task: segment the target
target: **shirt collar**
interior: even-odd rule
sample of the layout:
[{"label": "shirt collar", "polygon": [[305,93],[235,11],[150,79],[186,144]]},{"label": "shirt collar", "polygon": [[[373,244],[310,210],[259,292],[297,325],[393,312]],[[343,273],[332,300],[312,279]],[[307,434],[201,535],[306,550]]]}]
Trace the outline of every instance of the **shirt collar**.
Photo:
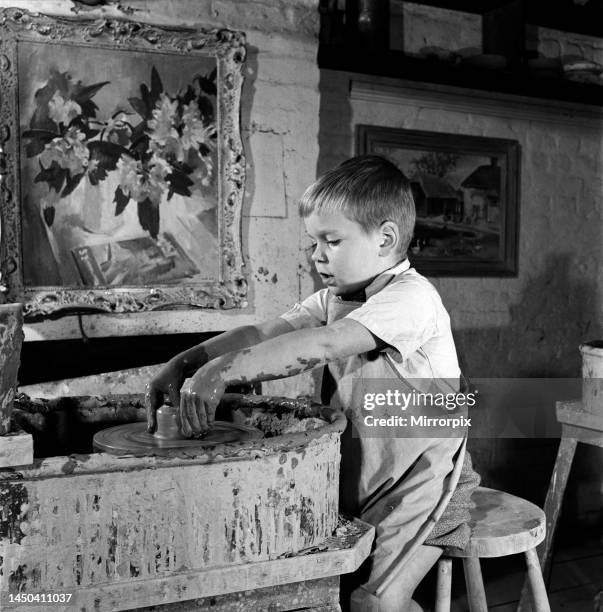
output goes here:
[{"label": "shirt collar", "polygon": [[406,271],[411,267],[408,258],[405,258],[404,260],[384,271],[375,278],[365,289],[365,299],[367,299],[381,290],[396,276]]},{"label": "shirt collar", "polygon": [[379,274],[365,289],[354,296],[343,300],[340,296],[336,296],[336,301],[352,301],[363,302],[384,288],[393,278],[406,271],[411,268],[408,257],[397,264]]}]

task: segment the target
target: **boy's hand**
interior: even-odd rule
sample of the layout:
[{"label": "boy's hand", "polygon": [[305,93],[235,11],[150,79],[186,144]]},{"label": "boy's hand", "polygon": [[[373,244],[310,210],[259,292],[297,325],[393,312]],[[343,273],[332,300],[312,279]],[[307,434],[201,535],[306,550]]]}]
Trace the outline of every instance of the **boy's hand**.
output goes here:
[{"label": "boy's hand", "polygon": [[154,378],[148,383],[146,393],[147,429],[150,434],[156,430],[156,411],[163,404],[166,395],[173,406],[180,410],[180,390],[186,378],[212,360],[231,352],[242,350],[260,343],[264,341],[293,331],[293,327],[282,318],[278,317],[256,325],[242,326],[205,341],[179,354],[168,362]]},{"label": "boy's hand", "polygon": [[157,375],[151,379],[146,388],[145,405],[147,413],[147,431],[152,434],[156,429],[156,414],[157,410],[165,401],[166,395],[173,407],[179,406],[180,402],[180,389],[185,379],[184,366],[180,361],[175,359],[167,362]]},{"label": "boy's hand", "polygon": [[218,370],[214,367],[204,366],[197,371],[193,377],[186,379],[180,391],[179,413],[181,433],[187,438],[197,438],[207,434],[214,421],[216,409],[225,391],[225,384]]}]

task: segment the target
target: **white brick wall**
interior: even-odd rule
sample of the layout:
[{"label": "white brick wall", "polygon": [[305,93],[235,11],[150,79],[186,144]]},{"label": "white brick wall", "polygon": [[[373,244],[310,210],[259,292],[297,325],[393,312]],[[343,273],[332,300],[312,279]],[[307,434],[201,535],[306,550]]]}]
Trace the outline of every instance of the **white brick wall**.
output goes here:
[{"label": "white brick wall", "polygon": [[[569,112],[525,105],[525,118],[521,104],[512,108],[502,101],[494,110],[491,99],[480,112],[480,101],[467,95],[468,110],[459,109],[457,98],[447,109],[445,100],[436,108],[413,97],[404,100],[403,89],[397,81],[324,70],[321,75],[320,171],[325,170],[354,153],[353,133],[356,125],[363,124],[512,139],[518,140],[521,146],[521,169],[519,237],[519,273],[517,278],[447,278],[433,279],[450,311],[460,350],[472,376],[515,376],[530,375],[579,376],[580,355],[577,348],[581,341],[603,335],[603,114],[596,118],[571,119]],[[473,16],[407,3],[403,7],[405,50],[415,52],[425,44],[457,49],[479,43],[481,30]],[[350,82],[354,80],[400,87],[401,95],[388,102],[353,99],[348,94]],[[565,41],[580,40],[584,49],[599,47],[602,42],[575,35],[565,35],[563,48],[572,46]],[[543,47],[550,37],[563,35],[549,30],[541,32]]]},{"label": "white brick wall", "polygon": [[[602,165],[601,130],[595,123],[590,129],[556,124],[448,112],[443,110],[406,108],[401,105],[371,105],[359,103],[353,106],[352,122],[396,126],[406,128],[515,139],[520,142],[522,152],[520,194],[519,249],[519,273],[517,278],[448,278],[434,279],[448,308],[463,351],[474,376],[529,375],[546,372],[560,376],[578,374],[578,344],[594,334],[601,334],[603,300],[602,267],[603,207],[600,176]],[[490,343],[462,346],[463,330],[490,329],[496,328],[510,350],[514,349],[515,356],[494,350]],[[593,151],[592,157],[576,153],[581,148]]]}]

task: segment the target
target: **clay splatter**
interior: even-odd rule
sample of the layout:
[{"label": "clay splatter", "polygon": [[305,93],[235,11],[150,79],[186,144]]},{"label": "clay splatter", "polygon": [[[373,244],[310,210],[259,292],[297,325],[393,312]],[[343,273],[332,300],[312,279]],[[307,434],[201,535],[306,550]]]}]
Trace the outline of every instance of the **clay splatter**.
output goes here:
[{"label": "clay splatter", "polygon": [[26,488],[22,485],[15,484],[10,486],[3,486],[0,490],[0,539],[6,538],[12,543],[19,544],[25,535],[20,528],[20,524],[23,518],[24,511],[28,506],[28,496]]},{"label": "clay splatter", "polygon": [[305,366],[309,369],[311,369],[315,367],[321,363],[321,360],[317,358],[309,359],[308,360],[303,358],[297,358],[297,361],[301,364]]},{"label": "clay splatter", "polygon": [[69,458],[63,466],[62,465],[61,471],[65,474],[69,474],[73,473],[73,472],[77,466],[77,462],[72,458]]},{"label": "clay splatter", "polygon": [[39,568],[35,568],[32,572],[27,572],[27,565],[19,565],[16,570],[10,573],[9,578],[9,592],[21,592],[27,589],[31,589],[39,586],[41,579],[41,573]]},{"label": "clay splatter", "polygon": [[300,530],[305,536],[311,539],[314,535],[314,526],[315,520],[313,507],[314,503],[312,499],[307,497],[302,497],[301,503],[300,522]]},{"label": "clay splatter", "polygon": [[541,523],[542,522],[538,519],[532,519],[524,522],[524,525],[525,529],[530,530],[536,529],[536,528],[540,527]]},{"label": "clay splatter", "polygon": [[254,519],[256,528],[256,539],[257,551],[261,553],[262,547],[262,525],[259,513],[259,506],[255,505],[254,515]]},{"label": "clay splatter", "polygon": [[113,569],[115,565],[115,559],[117,544],[117,526],[114,522],[109,526],[108,549],[108,557],[106,560],[106,570],[109,575],[113,574]]}]

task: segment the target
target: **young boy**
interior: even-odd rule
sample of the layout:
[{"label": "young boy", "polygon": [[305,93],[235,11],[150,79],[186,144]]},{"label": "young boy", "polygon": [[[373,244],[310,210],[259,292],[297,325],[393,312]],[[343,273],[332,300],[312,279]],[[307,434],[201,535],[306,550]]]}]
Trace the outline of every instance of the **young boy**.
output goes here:
[{"label": "young boy", "polygon": [[[349,160],[321,177],[307,189],[300,202],[300,211],[313,244],[312,259],[325,287],[276,319],[227,332],[174,357],[148,386],[149,432],[155,429],[155,412],[166,393],[179,409],[182,431],[188,437],[202,435],[211,427],[217,405],[227,385],[277,379],[327,364],[334,384],[330,405],[345,411],[350,423],[342,439],[340,508],[376,526],[375,548],[357,579],[363,583],[352,595],[352,610],[404,611],[421,609],[410,599],[416,586],[441,554],[441,548],[423,544],[429,535],[433,544],[465,545],[467,534],[462,528],[467,512],[441,516],[456,485],[464,454],[464,437],[386,437],[358,436],[355,427],[363,417],[363,385],[353,384],[359,380],[392,381],[398,389],[405,381],[424,380],[457,392],[460,373],[448,316],[434,287],[410,266],[406,254],[414,230],[415,208],[407,179],[393,164],[378,156],[361,156]],[[401,560],[406,563],[393,581],[387,578]]]}]

